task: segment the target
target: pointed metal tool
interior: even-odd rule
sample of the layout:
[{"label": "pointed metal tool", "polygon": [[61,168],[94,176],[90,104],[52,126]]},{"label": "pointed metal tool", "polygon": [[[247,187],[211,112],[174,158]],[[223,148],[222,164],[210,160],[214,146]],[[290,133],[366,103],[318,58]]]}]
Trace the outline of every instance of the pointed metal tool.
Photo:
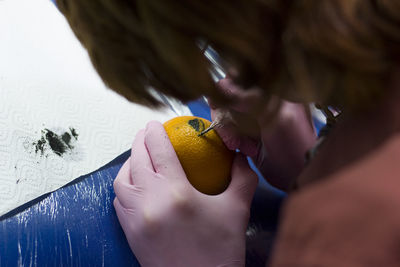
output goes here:
[{"label": "pointed metal tool", "polygon": [[214,120],[210,125],[210,126],[201,132],[198,136],[202,136],[208,132],[214,129],[219,123],[217,120]]}]

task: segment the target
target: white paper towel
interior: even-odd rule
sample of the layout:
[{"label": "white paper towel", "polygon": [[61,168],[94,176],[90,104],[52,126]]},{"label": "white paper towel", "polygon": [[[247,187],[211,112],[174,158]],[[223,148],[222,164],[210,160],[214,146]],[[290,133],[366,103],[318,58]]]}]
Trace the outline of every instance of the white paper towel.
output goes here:
[{"label": "white paper towel", "polygon": [[[120,96],[106,88],[90,63],[87,53],[76,39],[64,18],[49,0],[1,0],[0,5],[0,216],[17,207],[48,192],[55,190],[80,176],[96,170],[130,148],[134,135],[150,120],[164,121],[177,115],[170,110],[154,111],[138,105],[130,103]],[[182,113],[189,113],[188,109],[182,108]],[[73,137],[74,131],[78,134]]]}]

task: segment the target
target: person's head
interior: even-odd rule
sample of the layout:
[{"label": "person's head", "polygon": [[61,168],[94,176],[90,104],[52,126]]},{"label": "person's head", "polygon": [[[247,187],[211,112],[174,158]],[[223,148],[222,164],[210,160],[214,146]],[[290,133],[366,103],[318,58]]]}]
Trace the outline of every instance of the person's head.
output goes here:
[{"label": "person's head", "polygon": [[210,44],[237,74],[234,80],[245,88],[260,87],[267,98],[272,94],[291,100],[335,105],[345,109],[356,109],[369,104],[384,91],[400,59],[400,1],[390,0],[204,0],[57,0],[57,4],[66,17],[75,33],[86,48],[98,72],[108,86],[132,101],[150,105],[158,105],[148,90],[150,85],[165,94],[186,101],[205,95],[218,103],[223,103],[224,98],[215,87],[208,71],[210,65],[203,55],[199,43]]}]

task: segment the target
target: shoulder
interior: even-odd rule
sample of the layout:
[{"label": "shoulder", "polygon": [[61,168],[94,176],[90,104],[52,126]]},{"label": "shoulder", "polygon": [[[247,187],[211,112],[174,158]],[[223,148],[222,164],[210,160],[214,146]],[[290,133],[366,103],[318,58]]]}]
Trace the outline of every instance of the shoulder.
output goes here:
[{"label": "shoulder", "polygon": [[303,188],[293,195],[309,196],[313,200],[320,200],[328,198],[337,200],[341,196],[343,201],[347,202],[352,201],[357,201],[367,203],[375,202],[386,203],[400,207],[400,134],[387,140],[376,149],[343,168],[324,178]]},{"label": "shoulder", "polygon": [[397,246],[399,241],[400,221],[400,167],[398,161],[400,153],[400,138],[392,138],[375,150],[353,164],[349,165],[332,175],[302,188],[288,198],[282,211],[281,221],[272,262],[285,262],[287,266],[303,264],[302,266],[320,265],[339,266],[357,266],[364,262],[375,262],[377,266],[397,266],[398,260]]},{"label": "shoulder", "polygon": [[379,180],[377,181],[383,182],[393,180],[398,183],[400,183],[400,135],[397,135],[388,139],[378,147],[350,165],[345,168],[334,176],[339,179],[342,176],[348,179],[361,179],[365,182]]}]

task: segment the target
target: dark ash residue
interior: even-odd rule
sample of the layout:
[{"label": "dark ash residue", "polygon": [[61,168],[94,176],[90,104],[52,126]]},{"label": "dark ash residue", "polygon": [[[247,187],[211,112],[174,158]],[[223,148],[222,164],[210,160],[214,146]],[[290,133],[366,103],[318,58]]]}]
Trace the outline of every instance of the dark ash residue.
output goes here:
[{"label": "dark ash residue", "polygon": [[69,127],[69,129],[73,137],[74,137],[77,141],[78,135],[75,129],[71,127]]},{"label": "dark ash residue", "polygon": [[41,155],[43,155],[44,151],[44,147],[46,143],[46,141],[44,137],[42,135],[41,139],[33,143],[34,146],[35,144],[35,151],[37,154],[40,150]]},{"label": "dark ash residue", "polygon": [[198,132],[200,132],[204,130],[205,129],[205,125],[204,122],[198,119],[193,119],[188,121],[188,124]]},{"label": "dark ash residue", "polygon": [[78,138],[78,134],[74,128],[70,127],[69,132],[67,131],[58,134],[46,128],[41,131],[41,135],[40,139],[33,143],[35,149],[35,153],[40,153],[41,157],[45,154],[46,150],[51,149],[51,151],[60,156],[69,151],[74,149],[73,140],[74,138],[75,142]]}]

